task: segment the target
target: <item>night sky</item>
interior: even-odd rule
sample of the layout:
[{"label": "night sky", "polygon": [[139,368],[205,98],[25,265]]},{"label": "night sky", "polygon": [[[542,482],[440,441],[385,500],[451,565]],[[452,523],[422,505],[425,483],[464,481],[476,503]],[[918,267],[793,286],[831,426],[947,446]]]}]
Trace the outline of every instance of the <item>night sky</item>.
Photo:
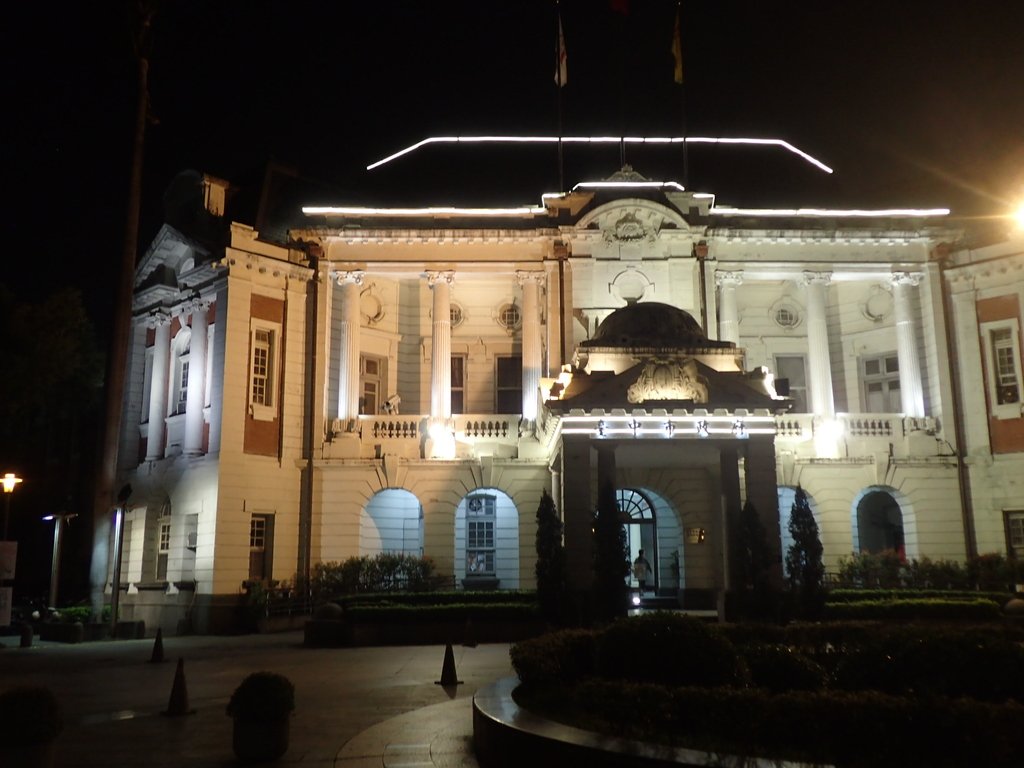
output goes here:
[{"label": "night sky", "polygon": [[[671,0],[563,0],[560,5],[568,52],[568,83],[562,91],[564,134],[679,135],[685,119],[689,135],[776,137],[786,139],[836,169],[830,176],[777,149],[697,148],[690,151],[690,188],[715,193],[720,204],[745,206],[946,206],[963,217],[1001,214],[1024,190],[1024,4],[1007,0],[964,2],[683,2],[682,15],[685,92],[673,83],[670,46],[676,3]],[[442,134],[553,134],[558,130],[554,81],[555,3],[526,0],[474,2],[304,2],[292,0],[181,0],[162,3],[155,20],[151,65],[152,122],[147,134],[142,249],[160,224],[160,197],[174,174],[189,167],[244,183],[259,179],[271,158],[337,190],[330,203],[532,204],[559,185],[555,150],[550,147],[433,147],[374,172],[364,166],[424,137]],[[131,41],[133,2],[16,3],[8,12],[4,48],[8,110],[4,123],[8,202],[3,224],[10,281],[30,291],[45,290],[52,280],[88,287],[108,285],[119,258],[125,213],[135,96],[135,70]],[[567,148],[565,184],[605,177],[620,167],[619,149]],[[625,160],[649,178],[683,180],[681,153],[627,148]],[[111,295],[90,303],[102,326]]]}]

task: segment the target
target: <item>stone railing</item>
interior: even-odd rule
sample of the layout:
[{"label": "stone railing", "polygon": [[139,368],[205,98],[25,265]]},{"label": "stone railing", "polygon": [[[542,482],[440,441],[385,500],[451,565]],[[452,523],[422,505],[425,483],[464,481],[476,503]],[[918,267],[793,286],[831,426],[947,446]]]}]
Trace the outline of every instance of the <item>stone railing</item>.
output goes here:
[{"label": "stone railing", "polygon": [[425,417],[417,415],[407,416],[359,416],[359,423],[360,434],[364,442],[369,441],[377,442],[391,440],[418,440],[420,436],[420,427],[424,422]]}]

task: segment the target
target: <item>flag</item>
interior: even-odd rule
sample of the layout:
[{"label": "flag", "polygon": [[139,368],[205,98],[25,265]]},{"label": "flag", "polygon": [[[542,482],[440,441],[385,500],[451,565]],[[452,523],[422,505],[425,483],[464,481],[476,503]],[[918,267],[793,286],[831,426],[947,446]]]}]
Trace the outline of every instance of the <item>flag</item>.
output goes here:
[{"label": "flag", "polygon": [[680,9],[677,7],[672,45],[671,50],[674,61],[674,82],[681,85],[683,84],[683,65],[680,28]]},{"label": "flag", "polygon": [[555,84],[561,87],[567,84],[567,56],[561,19],[559,14],[558,23],[558,38],[556,52],[556,59]]}]

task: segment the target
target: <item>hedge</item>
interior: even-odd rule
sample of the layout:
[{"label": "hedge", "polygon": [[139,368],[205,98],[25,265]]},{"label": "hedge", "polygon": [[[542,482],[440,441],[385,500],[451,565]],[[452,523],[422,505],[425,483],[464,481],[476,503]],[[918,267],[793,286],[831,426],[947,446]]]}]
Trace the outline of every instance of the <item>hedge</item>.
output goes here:
[{"label": "hedge", "polygon": [[[1017,766],[1024,751],[1024,646],[1019,628],[839,622],[781,627],[762,625],[706,625],[676,614],[657,614],[619,621],[600,631],[566,630],[515,644],[510,656],[523,684],[516,695],[525,707],[538,702],[555,720],[572,711],[572,724],[630,738],[680,744],[706,750],[825,762],[847,767],[924,765],[935,766]],[[702,677],[721,684],[696,686]]]},{"label": "hedge", "polygon": [[978,622],[997,621],[1001,618],[1000,606],[988,599],[961,600],[902,599],[893,600],[866,600],[855,602],[825,603],[824,618],[828,620],[862,620],[866,619],[895,620],[919,620],[974,621]]},{"label": "hedge", "polygon": [[1011,593],[1003,591],[984,592],[975,590],[899,589],[844,589],[832,589],[826,595],[826,603],[855,602],[877,600],[886,600],[901,599],[912,600],[916,599],[963,600],[971,600],[986,599],[1001,606],[1013,597]]},{"label": "hedge", "polygon": [[828,763],[849,768],[927,765],[931,768],[959,768],[965,765],[982,765],[1000,768],[1019,766],[1024,749],[1024,706],[1014,703],[998,705],[962,699],[935,697],[913,699],[874,692],[796,692],[773,694],[761,689],[670,687],[661,685],[592,679],[563,694],[561,705],[548,714],[556,718],[565,707],[583,716],[591,727],[613,735],[719,752]]},{"label": "hedge", "polygon": [[503,603],[493,602],[486,604],[402,605],[401,604],[353,605],[345,608],[343,616],[345,622],[368,623],[406,623],[441,621],[445,622],[464,621],[469,618],[481,621],[500,621],[531,620],[538,618],[537,606],[520,603]]}]

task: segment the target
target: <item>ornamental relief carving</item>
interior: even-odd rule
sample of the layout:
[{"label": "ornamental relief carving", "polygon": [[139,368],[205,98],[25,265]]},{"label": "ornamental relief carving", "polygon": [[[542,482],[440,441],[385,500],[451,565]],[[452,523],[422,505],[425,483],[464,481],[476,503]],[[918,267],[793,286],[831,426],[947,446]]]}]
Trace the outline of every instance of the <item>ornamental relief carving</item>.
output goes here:
[{"label": "ornamental relief carving", "polygon": [[645,242],[652,243],[656,241],[661,222],[656,224],[649,215],[645,221],[632,212],[627,212],[617,220],[609,227],[602,228],[602,235],[606,243],[636,243]]},{"label": "ornamental relief carving", "polygon": [[709,395],[707,381],[699,374],[696,362],[691,358],[682,361],[658,358],[651,358],[645,362],[639,377],[627,390],[627,398],[628,402],[637,404],[653,400],[691,400],[695,403],[706,403]]}]

